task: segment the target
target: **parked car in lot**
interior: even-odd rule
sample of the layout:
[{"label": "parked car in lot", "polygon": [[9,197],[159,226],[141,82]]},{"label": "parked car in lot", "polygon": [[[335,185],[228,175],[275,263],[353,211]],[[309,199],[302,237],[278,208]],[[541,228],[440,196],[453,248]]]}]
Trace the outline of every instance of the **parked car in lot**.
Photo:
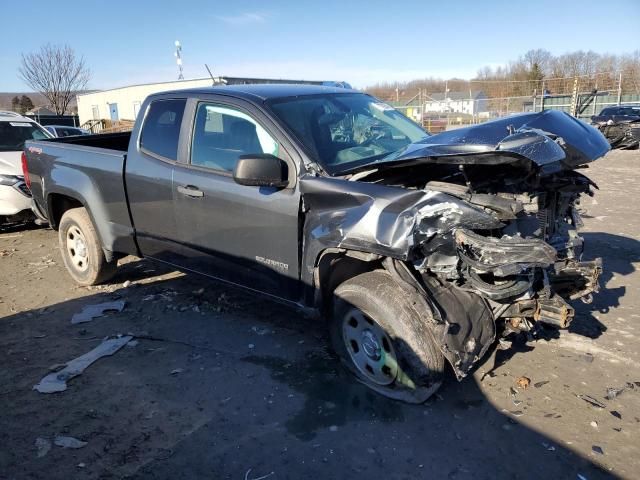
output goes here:
[{"label": "parked car in lot", "polygon": [[576,170],[608,152],[609,142],[595,129],[559,111],[524,114],[432,136],[391,107],[366,94],[340,88],[294,85],[242,85],[157,93],[147,98],[132,132],[27,142],[25,154],[25,177],[33,190],[35,210],[58,230],[61,253],[70,276],[82,286],[105,282],[114,274],[118,258],[131,253],[243,287],[327,318],[334,346],[347,367],[370,388],[389,397],[421,403],[440,387],[447,361],[461,380],[498,337],[515,332],[535,332],[543,325],[565,328],[575,315],[570,299],[587,298],[597,290],[601,261],[581,261],[583,242],[577,231],[581,221],[575,205],[582,194],[592,194],[593,182]]},{"label": "parked car in lot", "polygon": [[62,137],[84,135],[89,135],[92,133],[90,131],[77,127],[68,126],[60,125],[47,125],[43,127],[55,137]]},{"label": "parked car in lot", "polygon": [[31,207],[31,194],[24,180],[21,164],[21,156],[25,140],[30,139],[46,139],[52,136],[39,125],[30,119],[13,112],[0,111],[0,223],[23,221],[33,218]]},{"label": "parked car in lot", "polygon": [[599,115],[591,117],[593,125],[601,131],[609,141],[612,148],[629,149],[637,149],[640,144],[640,105],[622,105],[603,108]]}]

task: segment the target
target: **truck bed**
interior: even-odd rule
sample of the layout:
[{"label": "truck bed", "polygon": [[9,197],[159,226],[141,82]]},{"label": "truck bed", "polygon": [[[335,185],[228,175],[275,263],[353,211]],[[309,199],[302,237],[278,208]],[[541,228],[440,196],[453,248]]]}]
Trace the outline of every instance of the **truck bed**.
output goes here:
[{"label": "truck bed", "polygon": [[128,148],[131,132],[117,132],[119,133],[101,134],[78,136],[64,137],[52,139],[47,141],[54,143],[60,143],[84,146],[106,149],[126,152]]},{"label": "truck bed", "polygon": [[109,251],[126,252],[136,252],[124,181],[124,172],[130,132],[109,134],[59,138],[26,142],[25,148],[33,198],[39,212],[46,217],[55,228],[59,220],[56,207],[64,196],[80,202],[89,212],[104,248]]}]

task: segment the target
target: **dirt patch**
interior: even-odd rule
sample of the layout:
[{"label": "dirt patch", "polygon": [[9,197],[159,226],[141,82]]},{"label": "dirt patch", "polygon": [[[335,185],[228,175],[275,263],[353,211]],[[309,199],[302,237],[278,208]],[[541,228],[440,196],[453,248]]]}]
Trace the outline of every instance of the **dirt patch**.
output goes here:
[{"label": "dirt patch", "polygon": [[[595,197],[583,200],[588,257],[605,257],[605,287],[591,305],[575,304],[578,316],[569,332],[487,356],[471,378],[459,384],[450,377],[438,396],[422,406],[411,406],[389,401],[367,390],[345,373],[329,349],[324,324],[276,304],[229,289],[194,275],[183,275],[131,257],[124,260],[112,284],[93,288],[75,287],[63,269],[53,230],[13,228],[0,231],[0,324],[0,478],[257,478],[268,474],[270,479],[331,478],[579,478],[634,477],[640,466],[640,389],[627,386],[640,381],[639,310],[640,217],[635,206],[640,184],[629,180],[637,177],[640,153],[619,151],[609,155],[586,172],[602,187]],[[98,346],[105,338],[129,334],[135,339],[112,355],[96,361],[80,375],[69,380],[65,391],[47,395],[32,389],[44,376]],[[122,311],[108,311],[86,323],[73,324],[70,320],[87,306],[125,301]],[[54,440],[69,437],[77,440],[82,448],[63,448]],[[516,383],[523,376],[529,380],[526,389]]]}]

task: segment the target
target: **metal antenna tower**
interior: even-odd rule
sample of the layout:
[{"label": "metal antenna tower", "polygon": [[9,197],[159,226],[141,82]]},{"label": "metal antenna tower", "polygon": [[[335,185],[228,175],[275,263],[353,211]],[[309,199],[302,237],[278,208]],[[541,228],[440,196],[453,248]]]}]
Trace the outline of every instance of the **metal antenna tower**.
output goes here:
[{"label": "metal antenna tower", "polygon": [[179,74],[178,76],[178,80],[184,80],[183,70],[182,55],[182,48],[181,44],[179,40],[175,40],[175,45],[176,49],[174,54],[176,58],[176,62],[178,67]]}]

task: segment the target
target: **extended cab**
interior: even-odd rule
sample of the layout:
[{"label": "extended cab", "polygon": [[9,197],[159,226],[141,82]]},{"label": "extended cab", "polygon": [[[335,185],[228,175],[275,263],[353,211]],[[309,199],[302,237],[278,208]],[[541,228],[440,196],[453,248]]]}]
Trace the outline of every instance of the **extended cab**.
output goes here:
[{"label": "extended cab", "polygon": [[458,378],[464,377],[498,337],[548,326],[565,328],[573,318],[572,299],[587,298],[598,288],[601,261],[581,261],[583,242],[577,231],[581,220],[575,205],[582,194],[592,194],[593,182],[575,170],[608,152],[608,141],[596,130],[557,110],[525,114],[432,136],[391,107],[364,93],[337,88],[283,85],[252,85],[178,91],[152,95],[144,102],[133,132],[26,142],[25,177],[32,188],[35,210],[57,229],[64,263],[75,281],[86,286],[110,279],[119,257],[131,253],[240,286],[327,317],[334,346],[344,362],[363,383],[386,396],[421,403],[440,386],[447,360]]}]

